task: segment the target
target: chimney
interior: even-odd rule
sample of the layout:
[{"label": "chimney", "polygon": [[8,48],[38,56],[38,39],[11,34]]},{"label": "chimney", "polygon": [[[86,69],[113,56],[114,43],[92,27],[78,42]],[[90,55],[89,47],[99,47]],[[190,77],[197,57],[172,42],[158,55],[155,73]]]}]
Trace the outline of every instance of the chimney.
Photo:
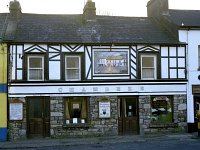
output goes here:
[{"label": "chimney", "polygon": [[88,21],[91,20],[95,20],[96,16],[96,11],[95,2],[92,2],[92,0],[87,0],[86,4],[85,5],[83,10],[83,14],[84,20]]},{"label": "chimney", "polygon": [[8,20],[7,27],[5,33],[4,39],[8,41],[10,41],[14,40],[18,24],[19,20],[20,22],[22,11],[21,13],[21,8],[20,3],[16,0],[12,1],[10,1],[9,5],[10,15]]},{"label": "chimney", "polygon": [[20,1],[15,0],[14,1],[10,1],[9,6],[10,13],[10,17],[13,19],[19,19],[21,16],[21,12],[22,14],[21,10],[21,6],[19,2]]},{"label": "chimney", "polygon": [[162,15],[169,15],[169,13],[168,0],[150,0],[147,4],[147,13],[148,17],[158,18]]}]

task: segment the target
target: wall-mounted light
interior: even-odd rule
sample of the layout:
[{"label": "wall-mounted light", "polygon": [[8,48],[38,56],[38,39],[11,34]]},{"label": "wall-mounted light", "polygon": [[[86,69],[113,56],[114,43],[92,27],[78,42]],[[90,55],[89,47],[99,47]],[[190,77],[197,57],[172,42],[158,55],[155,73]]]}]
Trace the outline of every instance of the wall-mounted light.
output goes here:
[{"label": "wall-mounted light", "polygon": [[19,58],[22,59],[23,59],[23,55],[21,54],[19,54]]}]

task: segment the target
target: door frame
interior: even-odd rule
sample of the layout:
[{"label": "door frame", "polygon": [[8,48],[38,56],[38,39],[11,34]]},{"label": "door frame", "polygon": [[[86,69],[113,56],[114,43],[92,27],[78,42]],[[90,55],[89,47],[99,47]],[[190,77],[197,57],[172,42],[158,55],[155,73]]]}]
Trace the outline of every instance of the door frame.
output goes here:
[{"label": "door frame", "polygon": [[[27,137],[30,138],[44,137],[48,137],[50,136],[50,97],[45,97],[35,96],[33,97],[26,97],[27,106],[26,109],[27,125],[26,123],[27,131],[26,129]],[[30,133],[30,118],[29,113],[30,105],[30,101],[32,101],[37,98],[41,100],[42,102],[41,101],[42,107],[42,118],[41,116],[42,122],[42,132],[41,134],[37,134],[35,135]],[[46,109],[49,112],[45,113]],[[49,116],[47,116],[43,115],[45,114]],[[49,129],[47,129],[48,127]]]},{"label": "door frame", "polygon": [[136,129],[137,127],[136,131],[131,133],[131,135],[135,135],[139,134],[139,98],[136,96],[120,96],[122,97],[118,97],[118,110],[119,114],[118,119],[118,133],[121,135],[127,135],[127,131],[125,131],[126,127],[125,129],[125,121],[128,119],[125,119],[129,117],[125,117],[125,113],[126,113],[125,109],[125,105],[127,104],[124,103],[127,98],[135,99],[136,101],[136,125],[137,125]]}]

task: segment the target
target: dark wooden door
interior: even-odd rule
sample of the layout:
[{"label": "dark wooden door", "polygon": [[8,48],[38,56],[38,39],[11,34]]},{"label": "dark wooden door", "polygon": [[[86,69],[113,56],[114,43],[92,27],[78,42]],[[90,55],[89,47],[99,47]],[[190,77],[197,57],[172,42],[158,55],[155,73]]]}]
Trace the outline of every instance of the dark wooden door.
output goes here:
[{"label": "dark wooden door", "polygon": [[29,97],[27,100],[27,133],[29,138],[40,137],[46,137],[50,135],[50,102],[48,97]]},{"label": "dark wooden door", "polygon": [[119,99],[120,110],[119,123],[119,134],[123,135],[132,134],[138,134],[138,101],[136,97],[124,97]]},{"label": "dark wooden door", "polygon": [[200,96],[194,96],[194,121],[193,128],[189,130],[191,131],[189,132],[197,132],[198,130],[198,125],[197,112],[200,111]]}]

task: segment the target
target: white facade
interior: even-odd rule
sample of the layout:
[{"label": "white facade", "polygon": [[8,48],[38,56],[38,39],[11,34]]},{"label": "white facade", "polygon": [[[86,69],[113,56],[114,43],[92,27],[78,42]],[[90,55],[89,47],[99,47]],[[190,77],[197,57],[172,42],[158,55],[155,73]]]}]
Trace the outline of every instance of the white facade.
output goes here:
[{"label": "white facade", "polygon": [[192,85],[200,85],[200,81],[198,78],[199,74],[200,76],[200,72],[198,69],[199,66],[198,65],[199,60],[198,59],[199,54],[198,53],[198,47],[200,44],[200,28],[199,30],[195,30],[189,29],[187,30],[179,30],[179,39],[181,42],[185,42],[188,44],[187,49],[187,58],[188,56],[187,63],[187,71],[188,77],[187,96],[187,119],[188,123],[194,123],[194,96],[192,92]]},{"label": "white facade", "polygon": [[[143,45],[129,46],[93,46],[71,45],[36,45],[27,44],[23,45],[11,45],[10,49],[12,68],[12,81],[18,81],[9,83],[9,97],[43,96],[53,95],[60,96],[74,96],[89,95],[87,96],[104,95],[167,95],[186,94],[186,76],[185,72],[186,66],[186,54],[184,46],[161,46],[157,45],[147,46]],[[127,55],[125,58],[127,62],[127,67],[121,66],[113,67],[110,69],[118,69],[125,68],[126,72],[111,73],[108,72],[99,74],[95,74],[95,63],[94,59],[98,53],[94,52],[106,52],[105,54],[109,53],[112,50],[114,56],[119,52],[120,55]],[[62,76],[63,70],[62,63],[64,63],[63,59],[63,55],[77,54],[83,54],[84,60],[84,74],[82,75],[84,79],[79,81],[81,83],[73,83],[73,81],[68,82]],[[28,82],[26,67],[26,55],[38,54],[46,53],[48,57],[45,57],[48,68],[46,71],[47,79],[45,79],[36,83],[30,83]],[[139,75],[141,71],[139,65],[142,54],[157,56],[157,76],[154,81],[136,82],[141,76]],[[101,82],[95,82],[95,80],[101,80]],[[182,81],[176,81],[177,80],[184,80]],[[126,79],[126,82],[122,81]],[[118,79],[114,81],[113,79]],[[106,81],[110,80],[110,82]]]}]

